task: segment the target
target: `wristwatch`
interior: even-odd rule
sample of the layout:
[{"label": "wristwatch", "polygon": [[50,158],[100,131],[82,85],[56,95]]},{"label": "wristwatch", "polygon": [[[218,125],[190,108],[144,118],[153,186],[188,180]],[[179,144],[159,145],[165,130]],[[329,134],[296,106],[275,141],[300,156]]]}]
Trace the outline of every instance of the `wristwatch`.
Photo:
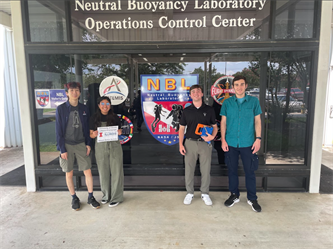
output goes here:
[{"label": "wristwatch", "polygon": [[257,137],[255,138],[261,140],[261,137]]}]

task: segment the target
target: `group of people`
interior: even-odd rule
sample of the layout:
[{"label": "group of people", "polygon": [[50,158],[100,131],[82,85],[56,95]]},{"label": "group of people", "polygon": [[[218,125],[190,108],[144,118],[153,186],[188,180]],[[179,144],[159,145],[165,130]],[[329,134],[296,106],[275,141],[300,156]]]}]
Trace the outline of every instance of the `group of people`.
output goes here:
[{"label": "group of people", "polygon": [[[230,197],[224,202],[225,206],[230,207],[239,202],[240,198],[238,174],[238,166],[239,156],[241,157],[245,174],[247,194],[247,202],[255,212],[261,212],[261,206],[258,204],[256,192],[256,182],[255,171],[258,167],[258,157],[256,153],[259,151],[261,143],[261,121],[260,114],[262,113],[258,99],[248,95],[245,92],[248,85],[245,77],[241,76],[234,77],[232,85],[235,91],[235,95],[225,100],[220,110],[221,122],[221,147],[225,154],[225,160],[228,170]],[[213,205],[209,195],[212,146],[208,142],[212,141],[218,132],[214,109],[203,102],[203,91],[200,85],[193,85],[190,89],[190,96],[193,100],[192,105],[184,109],[180,122],[179,137],[179,150],[181,154],[185,156],[185,180],[187,193],[184,200],[184,204],[191,204],[194,194],[194,173],[197,162],[199,158],[201,177],[201,197],[206,205]],[[198,135],[198,126],[209,126],[213,128],[212,134]]]},{"label": "group of people", "polygon": [[101,189],[103,196],[101,202],[103,204],[109,203],[109,207],[114,207],[123,201],[124,176],[123,169],[123,154],[121,145],[119,141],[110,141],[98,143],[96,138],[98,135],[98,128],[108,126],[117,126],[118,136],[122,133],[120,120],[113,112],[110,99],[107,97],[100,97],[97,101],[98,108],[95,114],[90,117],[89,110],[87,106],[79,102],[81,91],[81,85],[77,82],[70,82],[65,85],[65,89],[68,101],[58,106],[56,113],[56,128],[57,148],[60,152],[59,160],[61,168],[66,174],[66,183],[72,198],[72,209],[76,211],[80,209],[80,201],[75,192],[73,180],[73,170],[74,160],[76,157],[79,171],[83,171],[88,191],[88,198],[87,203],[96,209],[100,208],[100,203],[93,197],[93,179],[91,169],[91,160],[90,156],[92,139],[95,139],[95,153],[96,161],[99,173]]},{"label": "group of people", "polygon": [[[94,208],[100,208],[100,203],[93,197],[93,180],[91,170],[90,148],[93,138],[95,142],[95,156],[100,178],[101,190],[103,194],[101,204],[109,203],[109,207],[114,207],[123,201],[124,176],[123,167],[123,155],[121,146],[119,141],[97,142],[98,128],[108,126],[118,126],[118,136],[122,133],[120,119],[113,113],[110,99],[106,96],[98,98],[98,110],[89,120],[89,110],[84,104],[78,103],[81,92],[81,85],[77,82],[70,82],[64,86],[69,100],[56,108],[56,125],[57,147],[60,152],[60,165],[66,174],[66,181],[69,191],[72,196],[72,209],[80,210],[80,200],[76,195],[73,180],[73,171],[74,159],[76,158],[79,170],[84,172],[88,193],[88,203]],[[257,200],[255,171],[258,167],[258,157],[256,153],[259,151],[261,143],[261,108],[257,98],[247,95],[245,92],[248,85],[244,76],[235,76],[232,85],[235,91],[235,95],[225,100],[220,111],[221,119],[221,147],[225,154],[225,162],[228,168],[229,188],[231,194],[224,204],[229,208],[240,201],[238,173],[238,161],[240,156],[242,160],[245,174],[247,193],[247,202],[255,212],[262,212]],[[214,139],[218,131],[214,109],[203,102],[203,88],[199,85],[191,85],[190,90],[190,96],[192,100],[192,104],[183,110],[179,124],[179,150],[185,159],[185,184],[187,193],[183,202],[187,205],[191,204],[194,194],[194,174],[198,158],[200,163],[201,181],[200,191],[202,199],[206,205],[213,205],[209,195],[212,146],[210,142]],[[205,126],[213,128],[211,133],[200,134],[198,127],[205,127]]]}]

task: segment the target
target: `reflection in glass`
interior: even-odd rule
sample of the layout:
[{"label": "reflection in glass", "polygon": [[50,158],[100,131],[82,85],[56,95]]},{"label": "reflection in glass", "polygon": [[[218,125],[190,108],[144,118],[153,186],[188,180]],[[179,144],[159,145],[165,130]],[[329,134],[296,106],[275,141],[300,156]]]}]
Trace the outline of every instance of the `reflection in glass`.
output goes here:
[{"label": "reflection in glass", "polygon": [[305,164],[305,143],[307,118],[308,94],[310,78],[311,56],[311,52],[276,52],[271,54],[270,66],[270,80],[268,90],[266,93],[266,104],[265,102],[267,117],[267,145],[266,164]]},{"label": "reflection in glass", "polygon": [[275,38],[278,39],[309,38],[313,38],[314,10],[314,0],[298,0],[296,1],[276,1],[276,9],[275,32]]},{"label": "reflection in glass", "polygon": [[28,6],[29,21],[30,31],[31,42],[63,42],[67,41],[66,26],[65,14],[64,1],[36,0],[27,0]]},{"label": "reflection in glass", "polygon": [[[55,123],[55,118],[56,106],[67,100],[67,98],[63,89],[63,85],[75,77],[73,73],[72,62],[70,55],[30,55],[33,72],[34,86],[36,102],[36,109],[39,139],[40,161],[41,164],[53,163],[51,162],[60,155],[56,148]],[[43,93],[45,97],[44,105],[38,104],[39,93]],[[51,104],[51,99],[52,91],[54,91],[56,99]]]}]

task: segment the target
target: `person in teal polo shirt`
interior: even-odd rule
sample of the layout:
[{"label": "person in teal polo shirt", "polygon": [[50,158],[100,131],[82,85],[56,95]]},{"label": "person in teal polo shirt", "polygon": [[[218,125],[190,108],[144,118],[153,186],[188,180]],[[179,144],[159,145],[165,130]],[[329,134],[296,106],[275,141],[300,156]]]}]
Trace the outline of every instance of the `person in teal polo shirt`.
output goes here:
[{"label": "person in teal polo shirt", "polygon": [[238,176],[238,165],[239,155],[241,157],[245,174],[248,204],[251,205],[252,209],[257,212],[261,212],[261,208],[257,201],[256,188],[256,180],[255,171],[258,167],[258,160],[257,151],[259,151],[261,143],[261,119],[260,114],[262,113],[258,99],[252,96],[245,94],[246,89],[248,85],[244,76],[236,76],[233,81],[232,85],[236,94],[224,101],[220,112],[221,118],[221,133],[222,149],[225,153],[225,161],[228,167],[229,189],[231,193],[230,197],[224,203],[226,207],[231,207],[236,203],[240,201],[239,196],[240,195],[238,187],[239,183]]}]

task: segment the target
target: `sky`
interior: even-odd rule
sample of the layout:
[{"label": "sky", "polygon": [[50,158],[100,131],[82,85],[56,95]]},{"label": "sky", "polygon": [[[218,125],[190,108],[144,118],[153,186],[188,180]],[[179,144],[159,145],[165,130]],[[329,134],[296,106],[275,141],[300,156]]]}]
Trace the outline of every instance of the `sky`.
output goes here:
[{"label": "sky", "polygon": [[[248,67],[248,63],[247,61],[245,62],[227,62],[227,64],[224,63],[226,62],[214,62],[212,63],[213,67],[215,67],[219,73],[227,75],[231,75],[235,74],[235,73],[243,70],[243,69]],[[204,63],[185,63],[187,64],[185,68],[184,74],[188,74],[192,72],[196,68],[202,67],[200,68],[204,69]]]}]

